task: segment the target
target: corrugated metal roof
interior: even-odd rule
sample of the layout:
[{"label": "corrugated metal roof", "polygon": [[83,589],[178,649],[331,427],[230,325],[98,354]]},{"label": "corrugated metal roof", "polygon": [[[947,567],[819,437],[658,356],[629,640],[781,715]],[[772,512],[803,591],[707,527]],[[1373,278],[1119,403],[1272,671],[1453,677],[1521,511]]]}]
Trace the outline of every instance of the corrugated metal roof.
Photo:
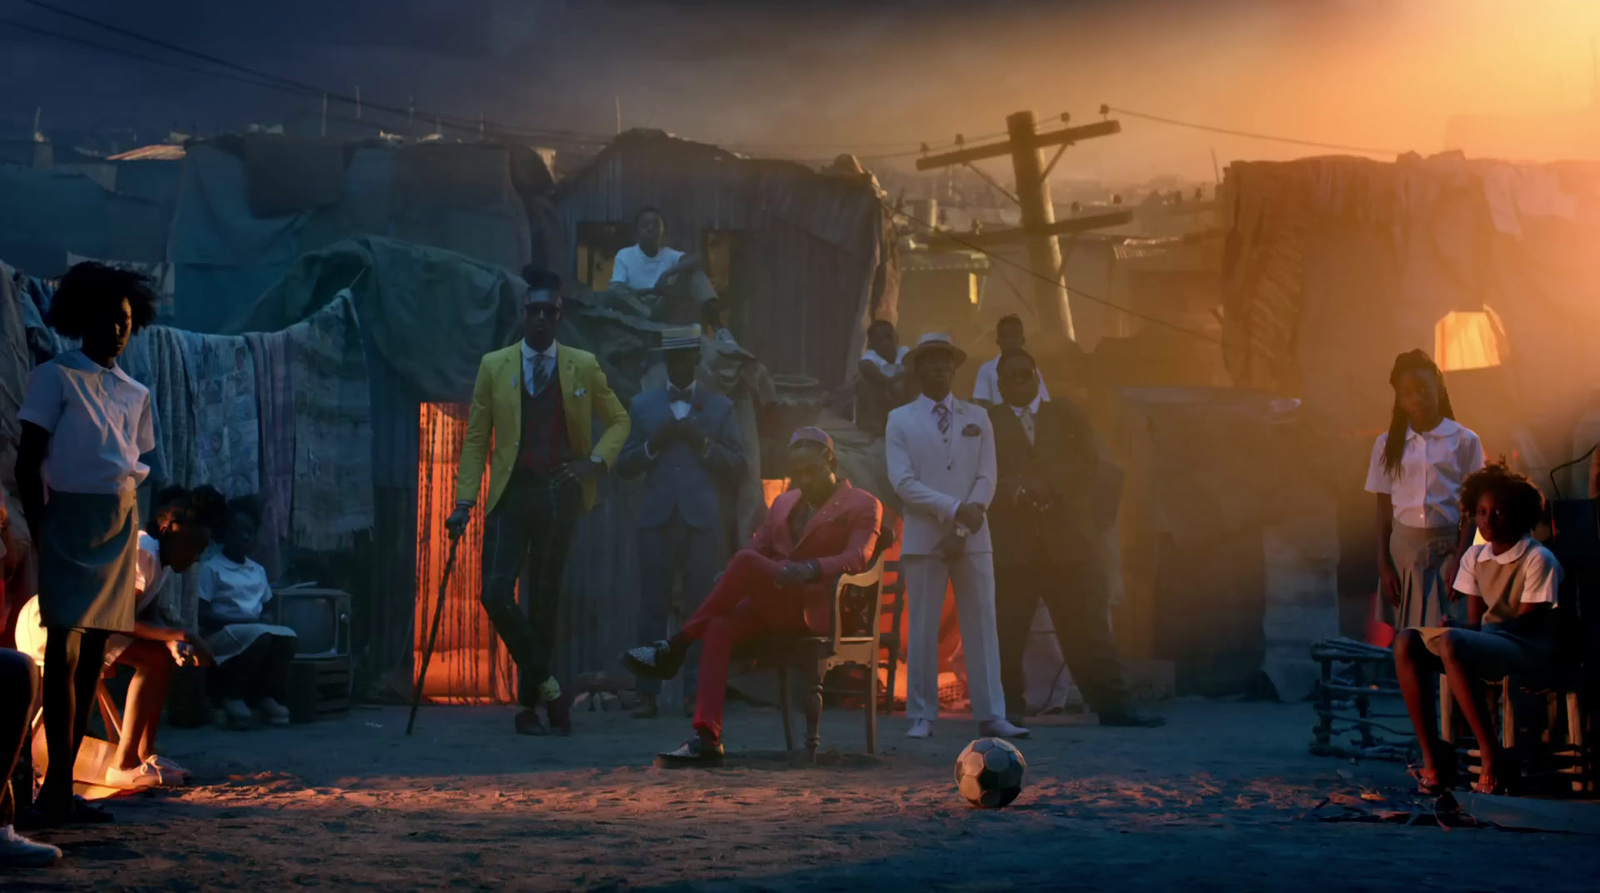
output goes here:
[{"label": "corrugated metal roof", "polygon": [[865,321],[871,316],[893,318],[899,277],[896,237],[871,175],[842,176],[823,174],[795,162],[750,159],[717,147],[675,138],[659,131],[635,130],[623,134],[585,166],[557,186],[556,201],[569,245],[575,251],[579,223],[627,223],[644,207],[660,208],[668,224],[668,243],[683,250],[699,245],[706,231],[735,232],[738,245],[729,302],[743,307],[741,342],[774,371],[808,374],[830,387],[841,385],[861,352]]}]

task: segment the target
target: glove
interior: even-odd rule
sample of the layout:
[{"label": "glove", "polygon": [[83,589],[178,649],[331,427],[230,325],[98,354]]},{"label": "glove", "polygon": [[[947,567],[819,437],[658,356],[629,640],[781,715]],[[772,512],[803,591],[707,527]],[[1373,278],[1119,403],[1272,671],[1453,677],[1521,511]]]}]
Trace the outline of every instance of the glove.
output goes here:
[{"label": "glove", "polygon": [[470,521],[471,513],[471,506],[458,506],[448,517],[444,524],[446,530],[453,539],[460,538]]}]

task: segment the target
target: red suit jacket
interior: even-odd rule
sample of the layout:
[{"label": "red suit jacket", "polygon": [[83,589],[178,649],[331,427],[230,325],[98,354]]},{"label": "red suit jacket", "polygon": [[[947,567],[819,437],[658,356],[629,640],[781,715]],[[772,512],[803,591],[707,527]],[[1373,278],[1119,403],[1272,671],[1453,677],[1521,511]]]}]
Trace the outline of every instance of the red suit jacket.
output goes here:
[{"label": "red suit jacket", "polygon": [[801,597],[806,627],[820,635],[827,635],[831,626],[836,578],[842,574],[857,574],[867,570],[873,557],[882,521],[882,506],[872,494],[841,481],[832,497],[810,519],[798,542],[793,539],[788,521],[791,511],[801,498],[800,490],[791,490],[776,497],[764,523],[758,530],[747,548],[775,562],[817,560],[821,566],[822,580],[787,592],[797,592]]}]

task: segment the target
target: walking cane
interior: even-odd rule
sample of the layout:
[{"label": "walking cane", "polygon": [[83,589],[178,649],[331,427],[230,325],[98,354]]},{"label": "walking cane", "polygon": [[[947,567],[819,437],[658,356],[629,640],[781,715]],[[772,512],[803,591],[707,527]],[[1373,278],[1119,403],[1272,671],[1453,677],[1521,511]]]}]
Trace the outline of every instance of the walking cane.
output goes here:
[{"label": "walking cane", "polygon": [[435,646],[442,615],[446,592],[453,572],[460,535],[451,533],[448,555],[437,597],[434,615],[421,666],[416,681],[412,704],[405,734],[411,737],[422,695],[427,671]]}]

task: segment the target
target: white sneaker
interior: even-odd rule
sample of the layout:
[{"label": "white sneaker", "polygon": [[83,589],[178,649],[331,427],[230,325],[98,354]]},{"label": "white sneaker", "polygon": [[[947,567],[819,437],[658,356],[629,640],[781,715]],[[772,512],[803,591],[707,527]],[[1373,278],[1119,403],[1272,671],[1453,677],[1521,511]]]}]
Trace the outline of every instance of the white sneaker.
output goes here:
[{"label": "white sneaker", "polygon": [[180,786],[187,783],[188,771],[174,762],[164,757],[157,755],[152,755],[145,760],[143,765],[153,771],[158,778],[161,786],[166,787]]},{"label": "white sneaker", "polygon": [[980,736],[992,737],[1025,739],[1031,734],[1030,730],[1013,724],[1004,718],[980,723],[979,732]]},{"label": "white sneaker", "polygon": [[288,724],[290,720],[290,713],[288,709],[270,697],[263,697],[257,702],[257,706],[266,717],[269,724],[280,725]]},{"label": "white sneaker", "polygon": [[35,842],[15,832],[11,825],[0,826],[0,867],[46,867],[54,865],[60,860],[62,853],[60,849],[52,845]]},{"label": "white sneaker", "polygon": [[104,781],[107,786],[128,790],[160,786],[162,781],[159,771],[148,762],[143,762],[132,769],[125,769],[109,766],[104,771]]},{"label": "white sneaker", "polygon": [[243,729],[250,728],[254,723],[254,716],[249,707],[242,700],[235,698],[230,698],[223,701],[222,708],[225,724],[232,729]]},{"label": "white sneaker", "polygon": [[926,739],[931,737],[932,733],[932,728],[931,721],[924,719],[914,719],[906,737],[913,739]]}]

